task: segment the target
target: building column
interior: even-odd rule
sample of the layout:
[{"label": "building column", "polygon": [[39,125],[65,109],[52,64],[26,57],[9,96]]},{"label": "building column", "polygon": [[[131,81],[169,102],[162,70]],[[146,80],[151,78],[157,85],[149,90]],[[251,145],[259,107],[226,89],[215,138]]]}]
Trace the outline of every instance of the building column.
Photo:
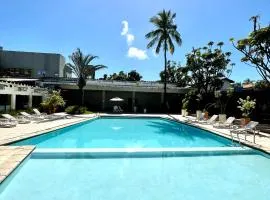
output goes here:
[{"label": "building column", "polygon": [[28,97],[28,108],[32,108],[32,101],[33,97],[31,93]]},{"label": "building column", "polygon": [[132,93],[132,111],[134,108],[135,104],[136,92],[134,90]]},{"label": "building column", "polygon": [[106,95],[106,91],[104,90],[102,90],[102,110],[105,110],[105,103]]},{"label": "building column", "polygon": [[16,94],[11,94],[11,110],[16,110]]},{"label": "building column", "polygon": [[161,92],[161,104],[165,103],[164,102],[164,92]]}]

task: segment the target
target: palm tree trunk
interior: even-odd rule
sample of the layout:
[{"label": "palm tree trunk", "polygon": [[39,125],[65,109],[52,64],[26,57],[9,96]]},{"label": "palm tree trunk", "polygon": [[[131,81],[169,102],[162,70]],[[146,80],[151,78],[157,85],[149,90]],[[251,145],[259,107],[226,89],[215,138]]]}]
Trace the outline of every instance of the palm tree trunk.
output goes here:
[{"label": "palm tree trunk", "polygon": [[164,95],[163,102],[164,108],[166,108],[167,98],[167,58],[166,51],[167,53],[166,43],[163,45],[165,45],[164,54],[164,73],[165,71],[164,80]]},{"label": "palm tree trunk", "polygon": [[80,91],[81,101],[80,103],[82,107],[84,104],[84,92],[83,88],[79,88]]}]

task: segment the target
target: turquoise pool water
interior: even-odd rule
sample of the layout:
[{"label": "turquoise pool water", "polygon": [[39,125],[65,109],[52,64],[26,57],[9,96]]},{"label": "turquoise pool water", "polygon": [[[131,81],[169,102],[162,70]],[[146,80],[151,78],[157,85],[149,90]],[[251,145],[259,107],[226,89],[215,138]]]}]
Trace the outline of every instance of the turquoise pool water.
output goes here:
[{"label": "turquoise pool water", "polygon": [[144,148],[151,147],[214,147],[231,146],[231,141],[221,137],[217,136],[212,133],[181,123],[169,120],[158,118],[124,118],[126,117],[117,118],[103,117],[98,119],[93,120],[51,132],[51,133],[29,139],[13,144],[14,145],[35,145],[39,148],[107,148],[140,147]]},{"label": "turquoise pool water", "polygon": [[0,186],[0,199],[7,200],[50,200],[54,199],[61,200],[99,200],[103,199],[110,200],[122,199],[135,200],[196,200],[200,199],[215,200],[269,200],[270,182],[270,163],[269,159],[261,155],[230,155],[226,156],[209,156],[187,157],[153,158],[91,159],[35,159],[31,158]]}]

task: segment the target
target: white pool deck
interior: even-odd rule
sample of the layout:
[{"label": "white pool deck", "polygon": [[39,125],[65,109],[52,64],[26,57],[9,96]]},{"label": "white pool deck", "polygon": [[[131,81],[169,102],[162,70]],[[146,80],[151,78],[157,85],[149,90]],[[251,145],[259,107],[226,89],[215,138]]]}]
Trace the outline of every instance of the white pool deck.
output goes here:
[{"label": "white pool deck", "polygon": [[[56,120],[52,121],[42,122],[32,122],[29,124],[19,124],[13,128],[0,128],[0,183],[33,151],[36,146],[22,146],[18,147],[14,146],[4,146],[12,142],[39,135],[44,134],[47,132],[75,124],[97,117],[97,115],[104,116],[108,116],[111,114],[91,114],[89,115],[69,116],[63,119]],[[240,134],[240,142],[243,144],[260,149],[270,154],[270,138],[268,134],[261,133],[258,135],[256,135],[256,144],[253,143],[253,135],[248,135],[245,141],[244,139],[244,135]],[[113,149],[106,149],[100,150],[102,149],[88,149],[76,150],[76,152],[72,149],[52,150],[36,150],[37,154],[43,151],[47,151],[48,155],[50,152],[56,153],[55,151],[67,153],[72,154],[72,153],[78,153],[78,151],[87,152],[93,155],[98,156],[102,155],[102,151],[105,152],[110,152],[116,154],[127,152],[138,152],[138,154],[143,151],[145,153],[146,150],[138,149],[131,149],[131,148],[119,150]],[[114,116],[122,116],[139,117],[143,116],[148,117],[160,117],[177,120],[182,122],[186,119],[180,115],[154,114],[114,114]],[[227,129],[221,129],[215,128],[211,125],[202,124],[196,123],[192,123],[191,125],[207,130],[214,132],[214,133],[225,137],[231,140],[230,131]],[[169,149],[165,150],[168,151],[182,153],[186,151],[187,154],[194,150],[186,150],[182,148],[177,148],[175,149]],[[231,149],[216,150],[219,151],[228,150],[235,151],[241,151],[240,147],[228,147]],[[160,153],[161,149],[148,149],[147,151],[151,152]],[[209,149],[197,149],[197,153],[199,151],[205,152]],[[233,138],[237,141],[237,136]],[[99,154],[96,152],[101,152]]]}]

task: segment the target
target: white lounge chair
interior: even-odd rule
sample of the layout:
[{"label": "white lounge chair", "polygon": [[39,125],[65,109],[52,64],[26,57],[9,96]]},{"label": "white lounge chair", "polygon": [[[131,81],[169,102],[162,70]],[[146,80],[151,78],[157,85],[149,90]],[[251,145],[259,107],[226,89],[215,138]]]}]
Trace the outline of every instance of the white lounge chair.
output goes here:
[{"label": "white lounge chair", "polygon": [[240,128],[234,129],[230,131],[231,136],[233,139],[233,137],[232,133],[236,133],[239,141],[240,141],[239,134],[243,134],[245,135],[245,139],[246,141],[246,137],[249,132],[253,133],[254,138],[253,139],[254,144],[255,142],[255,138],[256,134],[259,134],[259,132],[260,131],[256,130],[256,126],[260,123],[259,122],[251,121],[249,123],[242,128]]},{"label": "white lounge chair", "polygon": [[0,128],[11,128],[16,126],[18,124],[16,122],[8,120],[9,119],[0,119]]},{"label": "white lounge chair", "polygon": [[47,116],[47,113],[41,113],[38,109],[34,108],[33,110],[37,116]]},{"label": "white lounge chair", "polygon": [[210,119],[206,120],[200,120],[199,123],[208,124],[212,125],[213,124],[215,123],[218,117],[218,115],[213,115]]},{"label": "white lounge chair", "polygon": [[31,115],[28,113],[24,112],[20,112],[20,114],[27,118],[27,119],[37,121],[44,120],[44,117],[43,116]]},{"label": "white lounge chair", "polygon": [[12,122],[19,124],[17,123],[22,124],[26,124],[31,122],[31,121],[22,116],[18,116],[17,118],[14,117],[9,114],[2,114],[3,117],[11,121],[14,121]]},{"label": "white lounge chair", "polygon": [[119,106],[118,105],[118,110],[119,112],[123,112],[123,109]]},{"label": "white lounge chair", "polygon": [[224,123],[220,123],[220,122],[214,124],[213,127],[218,128],[231,128],[233,123],[235,119],[235,117],[229,117]]}]

